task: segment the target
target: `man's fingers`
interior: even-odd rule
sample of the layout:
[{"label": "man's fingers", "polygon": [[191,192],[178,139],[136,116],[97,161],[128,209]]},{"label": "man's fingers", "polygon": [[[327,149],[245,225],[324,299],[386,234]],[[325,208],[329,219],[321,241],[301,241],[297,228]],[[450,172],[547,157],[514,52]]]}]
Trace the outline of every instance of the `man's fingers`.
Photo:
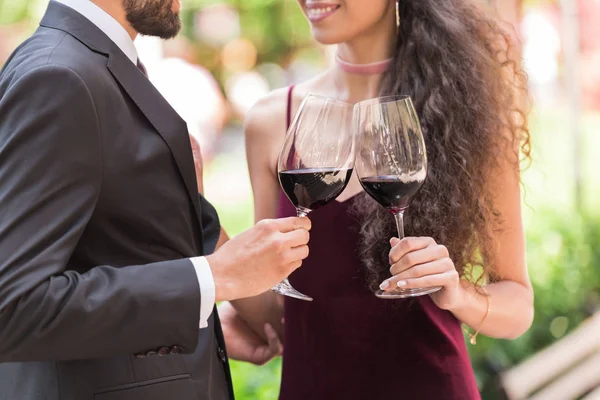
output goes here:
[{"label": "man's fingers", "polygon": [[269,221],[276,226],[279,231],[284,233],[300,229],[303,229],[307,231],[310,231],[312,224],[308,217],[290,217],[286,218],[281,218]]},{"label": "man's fingers", "polygon": [[308,257],[309,253],[309,248],[307,245],[303,245],[291,249],[286,252],[285,256],[285,260],[286,264],[295,264],[289,268],[293,268],[293,270],[297,269],[300,265],[296,266],[295,263],[301,263],[304,259]]},{"label": "man's fingers", "polygon": [[287,245],[292,248],[308,244],[310,237],[308,230],[302,229],[296,229],[298,230],[291,231],[283,234],[283,237]]}]

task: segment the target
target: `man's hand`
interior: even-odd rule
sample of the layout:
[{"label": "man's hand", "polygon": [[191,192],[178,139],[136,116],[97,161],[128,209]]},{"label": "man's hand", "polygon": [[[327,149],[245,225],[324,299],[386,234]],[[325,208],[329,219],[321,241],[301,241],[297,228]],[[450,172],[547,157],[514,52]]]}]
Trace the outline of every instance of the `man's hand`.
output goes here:
[{"label": "man's hand", "polygon": [[214,253],[207,257],[214,279],[216,291],[216,301],[232,300],[259,295],[268,290],[297,269],[308,255],[309,230],[311,229],[311,221],[307,218],[290,217],[281,219],[260,221],[252,228],[233,238],[224,244]]},{"label": "man's hand", "polygon": [[282,345],[274,329],[269,324],[265,324],[265,333],[267,342],[254,333],[251,328],[247,325],[228,302],[223,302],[218,309],[229,357],[235,360],[248,362],[258,365],[263,365],[273,358],[282,354]]}]

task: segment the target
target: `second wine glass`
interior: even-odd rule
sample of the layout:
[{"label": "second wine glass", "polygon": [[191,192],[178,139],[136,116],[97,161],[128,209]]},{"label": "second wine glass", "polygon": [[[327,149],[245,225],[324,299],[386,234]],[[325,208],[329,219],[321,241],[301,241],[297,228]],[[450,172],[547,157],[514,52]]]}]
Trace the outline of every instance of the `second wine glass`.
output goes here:
[{"label": "second wine glass", "polygon": [[[298,216],[303,217],[312,211],[324,206],[338,197],[346,187],[353,173],[355,150],[355,134],[352,128],[353,108],[350,104],[310,93],[304,99],[288,131],[278,162],[278,172],[281,188],[296,209]],[[271,290],[280,294],[308,301],[312,299],[293,288],[289,281],[286,279]]]},{"label": "second wine glass", "polygon": [[[427,177],[427,163],[426,148],[419,121],[410,97],[406,96],[387,96],[356,103],[355,111],[360,140],[356,163],[356,170],[361,184],[366,192],[380,204],[392,213],[396,220],[398,235],[400,239],[404,238],[404,214]],[[425,295],[441,289],[441,287],[427,287],[425,288],[403,289],[398,288],[392,291],[376,291],[376,297],[393,299]]]}]

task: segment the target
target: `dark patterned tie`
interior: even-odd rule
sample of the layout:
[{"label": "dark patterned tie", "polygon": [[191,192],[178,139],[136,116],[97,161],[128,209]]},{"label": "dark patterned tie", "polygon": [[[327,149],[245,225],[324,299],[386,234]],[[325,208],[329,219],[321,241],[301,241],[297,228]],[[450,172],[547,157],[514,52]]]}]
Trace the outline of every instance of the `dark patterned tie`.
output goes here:
[{"label": "dark patterned tie", "polygon": [[143,74],[147,77],[148,77],[148,74],[146,69],[143,63],[138,58],[137,62],[137,66]]}]

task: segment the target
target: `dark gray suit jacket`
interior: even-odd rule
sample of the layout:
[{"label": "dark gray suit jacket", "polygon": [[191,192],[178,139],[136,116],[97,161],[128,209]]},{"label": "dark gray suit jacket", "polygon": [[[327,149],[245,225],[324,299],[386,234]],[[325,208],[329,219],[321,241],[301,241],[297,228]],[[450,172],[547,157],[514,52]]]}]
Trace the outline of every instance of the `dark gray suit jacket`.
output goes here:
[{"label": "dark gray suit jacket", "polygon": [[219,400],[233,397],[225,349],[216,310],[208,328],[199,330],[200,289],[190,258],[213,251],[220,231],[217,217],[213,207],[197,193],[193,159],[185,123],[130,60],[102,31],[74,10],[52,1],[37,32],[14,52],[0,73],[0,400],[141,400],[202,399]]}]

